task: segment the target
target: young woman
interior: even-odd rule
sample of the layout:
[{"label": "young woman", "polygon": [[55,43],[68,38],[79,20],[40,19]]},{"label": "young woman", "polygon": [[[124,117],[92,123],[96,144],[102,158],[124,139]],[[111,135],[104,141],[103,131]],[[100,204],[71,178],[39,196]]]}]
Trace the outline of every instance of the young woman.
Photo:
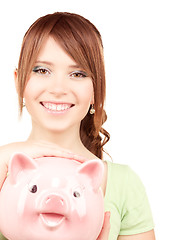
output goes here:
[{"label": "young woman", "polygon": [[7,166],[10,158],[13,153],[19,151],[23,152],[34,158],[45,156],[61,156],[75,159],[81,162],[98,158],[103,161],[105,171],[102,186],[104,196],[106,213],[103,228],[98,239],[107,240],[154,240],[153,222],[146,194],[142,184],[137,176],[129,167],[104,161],[103,156],[103,147],[109,139],[109,134],[102,128],[102,124],[106,121],[106,114],[104,110],[105,92],[105,75],[102,40],[99,32],[93,24],[86,19],[78,15],[69,13],[54,13],[42,17],[33,24],[26,33],[23,40],[19,61],[18,68],[15,72],[15,81],[19,99],[20,113],[21,115],[24,105],[30,114],[32,121],[32,129],[29,137],[25,142],[11,143],[0,148],[0,186],[1,188],[7,173]]}]

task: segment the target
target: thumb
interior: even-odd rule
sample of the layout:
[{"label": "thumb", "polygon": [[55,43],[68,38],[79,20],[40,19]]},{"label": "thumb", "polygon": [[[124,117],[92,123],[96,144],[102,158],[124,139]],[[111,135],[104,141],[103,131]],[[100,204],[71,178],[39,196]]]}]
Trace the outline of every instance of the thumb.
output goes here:
[{"label": "thumb", "polygon": [[108,240],[109,236],[110,228],[110,214],[111,216],[110,212],[106,212],[105,214],[103,226],[100,234],[98,238],[96,239],[99,240]]}]

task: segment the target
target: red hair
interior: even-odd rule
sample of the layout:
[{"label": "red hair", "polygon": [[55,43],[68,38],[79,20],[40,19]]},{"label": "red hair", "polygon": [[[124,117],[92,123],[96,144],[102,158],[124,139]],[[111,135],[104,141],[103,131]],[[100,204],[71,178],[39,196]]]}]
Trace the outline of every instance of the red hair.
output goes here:
[{"label": "red hair", "polygon": [[23,105],[23,93],[30,74],[37,59],[40,50],[43,43],[47,40],[49,36],[53,37],[56,42],[66,51],[68,55],[72,57],[74,61],[90,75],[93,81],[94,91],[94,102],[95,114],[91,115],[89,111],[81,123],[80,132],[81,139],[86,148],[98,157],[102,159],[103,157],[103,147],[110,137],[108,132],[101,127],[107,118],[104,108],[104,104],[106,91],[105,87],[105,70],[103,54],[103,46],[101,36],[97,29],[90,21],[79,15],[70,13],[60,12],[55,12],[57,13],[47,15],[40,18],[32,24],[26,33],[23,40],[19,61],[17,73],[18,75],[18,89],[20,113],[21,116]]}]

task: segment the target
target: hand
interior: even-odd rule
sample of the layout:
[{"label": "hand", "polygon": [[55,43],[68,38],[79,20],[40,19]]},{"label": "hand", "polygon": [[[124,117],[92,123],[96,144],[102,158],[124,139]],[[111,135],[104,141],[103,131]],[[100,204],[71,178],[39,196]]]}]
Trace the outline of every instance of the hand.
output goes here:
[{"label": "hand", "polygon": [[105,214],[103,226],[100,234],[98,238],[96,239],[99,240],[107,240],[109,239],[110,225],[110,212],[106,212]]},{"label": "hand", "polygon": [[49,157],[55,156],[56,157],[61,157],[79,161],[81,163],[87,160],[87,159],[62,148],[55,144],[43,141],[36,141],[38,142],[32,141],[28,141],[24,142],[21,142],[13,143],[0,147],[0,190],[2,186],[7,174],[8,168],[8,164],[10,159],[15,152],[21,152],[27,155],[32,158]]},{"label": "hand", "polygon": [[32,158],[49,157],[61,157],[79,161],[80,162],[82,163],[88,160],[82,156],[81,156],[70,151],[66,149],[61,148],[59,145],[49,142],[43,141],[36,141],[38,142],[32,141],[25,141],[27,142],[19,143],[20,145],[19,147],[17,144],[16,148],[16,152],[18,152],[19,150],[17,149],[20,149],[20,152],[24,153],[25,154]]}]

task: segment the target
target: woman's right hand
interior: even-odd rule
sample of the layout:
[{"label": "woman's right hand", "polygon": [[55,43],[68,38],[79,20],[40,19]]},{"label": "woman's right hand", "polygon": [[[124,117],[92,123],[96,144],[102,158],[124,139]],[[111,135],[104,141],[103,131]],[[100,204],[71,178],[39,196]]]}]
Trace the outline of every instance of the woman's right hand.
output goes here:
[{"label": "woman's right hand", "polygon": [[23,142],[11,143],[7,145],[0,147],[0,190],[7,175],[9,161],[14,153],[16,152],[20,152],[25,154],[32,158],[46,157],[53,157],[51,156],[59,157],[63,157],[65,158],[77,160],[77,161],[82,162],[86,161],[87,159],[83,157],[73,153],[68,150],[61,148],[59,145],[48,142],[42,141],[36,141],[38,142],[32,141],[25,141],[27,142]]}]

